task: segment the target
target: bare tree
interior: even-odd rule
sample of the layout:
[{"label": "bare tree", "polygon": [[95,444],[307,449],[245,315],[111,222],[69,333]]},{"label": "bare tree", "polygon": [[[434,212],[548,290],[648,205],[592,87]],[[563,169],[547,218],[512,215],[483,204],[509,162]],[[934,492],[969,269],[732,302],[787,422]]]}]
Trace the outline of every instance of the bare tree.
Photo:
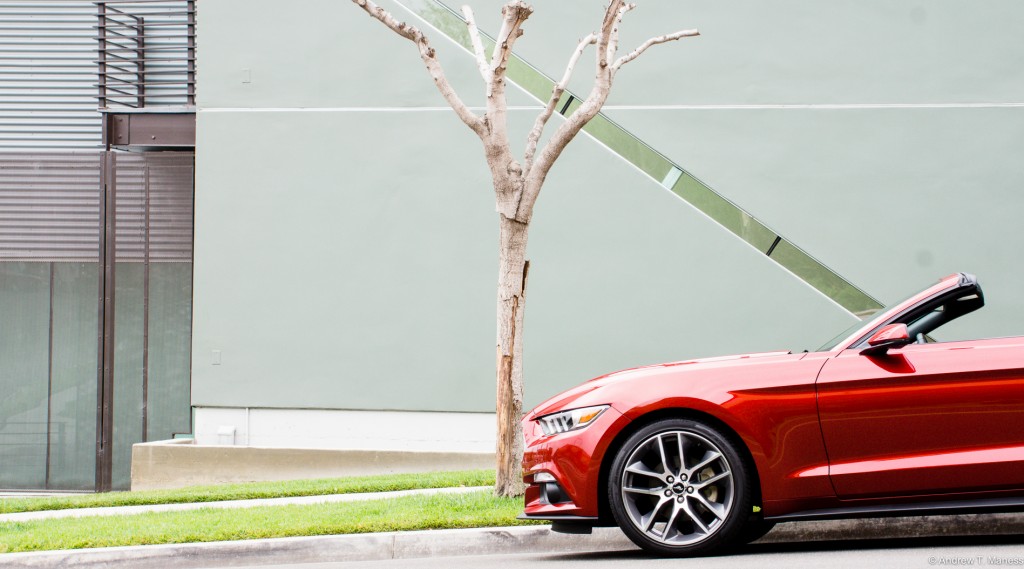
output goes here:
[{"label": "bare tree", "polygon": [[[526,259],[527,237],[534,206],[548,173],[567,145],[601,109],[608,97],[616,72],[654,45],[697,35],[697,30],[685,30],[648,39],[634,50],[618,57],[619,27],[625,14],[635,8],[635,4],[612,0],[606,10],[599,30],[584,37],[572,53],[562,77],[555,86],[544,109],[533,123],[521,161],[511,150],[507,128],[506,69],[514,44],[523,33],[522,26],[534,9],[522,1],[509,1],[502,9],[502,23],[489,59],[471,9],[467,5],[462,8],[478,68],[485,86],[486,108],[482,117],[465,105],[449,83],[428,39],[419,29],[400,21],[370,0],[351,0],[374,18],[415,44],[428,71],[440,92],[458,116],[481,139],[492,178],[499,218],[499,269],[497,299],[497,470],[496,493],[505,497],[522,494],[521,464],[523,452],[523,439],[520,421],[522,416],[522,338],[526,288],[529,263]],[[597,46],[593,89],[579,107],[564,121],[538,153],[539,140],[561,97],[581,56],[590,45]]]}]

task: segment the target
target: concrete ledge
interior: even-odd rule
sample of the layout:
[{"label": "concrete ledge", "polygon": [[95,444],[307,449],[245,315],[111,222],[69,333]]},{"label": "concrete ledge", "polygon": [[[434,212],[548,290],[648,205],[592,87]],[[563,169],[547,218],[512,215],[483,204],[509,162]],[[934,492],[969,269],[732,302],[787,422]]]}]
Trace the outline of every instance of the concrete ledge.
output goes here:
[{"label": "concrete ledge", "polygon": [[339,450],[194,445],[191,440],[172,440],[133,445],[131,476],[132,491],[177,488],[199,485],[406,473],[492,468],[495,462],[494,453]]}]

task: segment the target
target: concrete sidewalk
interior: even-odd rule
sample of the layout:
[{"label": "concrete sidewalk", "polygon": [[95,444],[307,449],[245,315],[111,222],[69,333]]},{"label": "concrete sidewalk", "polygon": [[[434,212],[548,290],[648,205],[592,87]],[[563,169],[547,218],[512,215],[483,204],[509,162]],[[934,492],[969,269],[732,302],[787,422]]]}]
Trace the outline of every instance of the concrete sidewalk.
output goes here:
[{"label": "concrete sidewalk", "polygon": [[[253,540],[245,541],[160,545],[67,551],[0,554],[0,565],[17,569],[58,567],[71,568],[196,569],[206,567],[253,566],[291,563],[306,563],[520,553],[568,553],[635,550],[635,546],[616,528],[597,528],[592,535],[553,534],[547,526],[422,531]],[[781,523],[758,543],[766,543],[957,536],[1024,535],[1024,514],[977,514],[970,515]]]},{"label": "concrete sidewalk", "polygon": [[362,501],[444,493],[466,493],[492,489],[492,487],[458,487],[425,489],[372,493],[355,493],[276,498],[165,504],[53,510],[0,514],[0,523],[9,522],[19,522],[52,518],[128,515],[152,512],[165,512],[204,509],[258,507],[262,506],[303,505],[340,502]]}]

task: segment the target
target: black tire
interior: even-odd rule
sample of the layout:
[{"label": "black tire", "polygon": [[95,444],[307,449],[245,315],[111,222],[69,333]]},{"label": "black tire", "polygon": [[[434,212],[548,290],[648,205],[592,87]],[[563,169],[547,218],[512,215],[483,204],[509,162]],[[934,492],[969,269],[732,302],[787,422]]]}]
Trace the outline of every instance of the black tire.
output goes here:
[{"label": "black tire", "polygon": [[645,426],[629,437],[615,455],[609,474],[608,498],[615,521],[626,535],[641,548],[662,556],[682,557],[715,554],[744,543],[743,536],[752,507],[751,477],[736,442],[713,427],[702,422],[686,419],[664,419]]}]

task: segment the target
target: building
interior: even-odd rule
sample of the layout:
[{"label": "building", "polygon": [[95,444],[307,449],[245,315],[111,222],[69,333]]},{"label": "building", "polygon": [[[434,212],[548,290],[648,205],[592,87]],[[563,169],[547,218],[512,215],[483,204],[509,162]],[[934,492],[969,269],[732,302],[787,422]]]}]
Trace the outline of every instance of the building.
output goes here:
[{"label": "building", "polygon": [[[68,16],[46,15],[46,3],[8,2],[0,12],[9,22],[0,48],[0,120],[5,149],[0,159],[0,382],[7,394],[0,418],[0,488],[127,488],[131,443],[192,434],[197,444],[280,448],[484,451],[493,449],[493,307],[496,237],[492,195],[478,143],[437,95],[412,46],[343,0],[309,0],[288,6],[264,0],[214,0],[190,2],[84,2]],[[1024,52],[1014,28],[1024,9],[1010,0],[968,6],[952,0],[842,3],[656,1],[641,3],[623,25],[623,48],[677,28],[699,27],[702,37],[654,48],[620,72],[603,116],[567,150],[548,178],[531,230],[525,374],[527,406],[592,376],[634,365],[737,352],[816,348],[863,313],[952,271],[978,273],[990,305],[956,330],[961,335],[1016,335],[1024,303],[1014,292],[1023,272],[1015,259],[1024,167],[1014,158],[1024,143]],[[577,41],[598,24],[600,1],[536,2],[509,75],[512,130],[522,139]],[[481,106],[484,95],[453,3],[436,0],[389,0],[380,4],[428,31],[452,82],[468,103]],[[175,69],[109,62],[161,42],[180,58]],[[28,73],[70,49],[50,34],[79,35],[74,75]],[[86,77],[115,76],[117,67],[144,87],[97,92]],[[500,1],[470,1],[483,32],[495,34]],[[82,219],[64,220],[52,200],[81,189]],[[75,94],[77,116],[17,110],[68,98]],[[134,26],[152,41],[91,39],[99,31]],[[588,92],[588,59],[582,60],[570,89]],[[178,18],[159,33],[134,19]],[[70,186],[69,164],[91,173]],[[31,224],[16,215],[43,212]]]}]

